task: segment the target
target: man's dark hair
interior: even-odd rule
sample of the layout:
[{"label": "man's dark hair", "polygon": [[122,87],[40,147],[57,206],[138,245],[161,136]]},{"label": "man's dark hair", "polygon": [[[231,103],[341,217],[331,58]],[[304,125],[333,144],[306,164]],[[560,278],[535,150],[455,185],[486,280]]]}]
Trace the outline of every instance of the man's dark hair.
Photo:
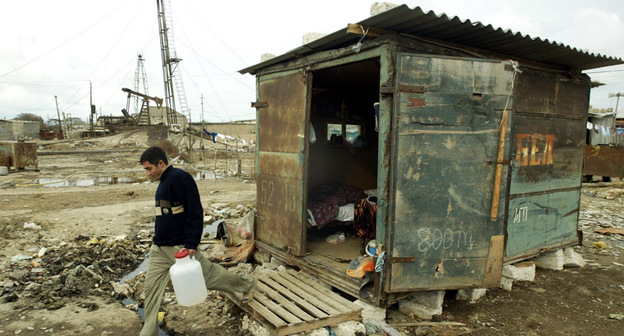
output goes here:
[{"label": "man's dark hair", "polygon": [[168,160],[166,154],[162,148],[153,146],[155,147],[150,147],[143,152],[140,158],[140,163],[142,164],[144,162],[148,162],[156,166],[161,159],[165,164],[169,165],[168,164]]}]

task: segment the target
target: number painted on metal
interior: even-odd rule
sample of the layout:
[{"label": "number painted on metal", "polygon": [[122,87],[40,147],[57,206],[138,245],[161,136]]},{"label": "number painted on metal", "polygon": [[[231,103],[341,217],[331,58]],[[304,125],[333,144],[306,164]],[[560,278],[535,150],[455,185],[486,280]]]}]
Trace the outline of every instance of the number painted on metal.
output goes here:
[{"label": "number painted on metal", "polygon": [[274,199],[273,198],[275,192],[280,193],[280,198],[277,200],[282,200],[282,194],[284,197],[284,210],[286,211],[295,212],[297,208],[297,203],[300,199],[297,194],[297,189],[295,184],[283,184],[272,181],[265,180],[261,180],[259,191],[259,202],[264,205],[272,207]]},{"label": "number painted on metal", "polygon": [[418,246],[419,251],[424,252],[431,250],[436,250],[440,249],[445,250],[450,249],[455,246],[457,248],[466,247],[471,250],[472,246],[472,231],[453,231],[447,228],[443,231],[439,229],[422,228],[418,230],[418,238],[420,239]]},{"label": "number painted on metal", "polygon": [[273,206],[272,201],[273,194],[275,187],[274,182],[272,181],[262,180],[261,183],[261,189],[260,191],[261,195],[260,199],[260,203],[269,206]]},{"label": "number painted on metal", "polygon": [[296,208],[297,195],[296,194],[296,186],[292,184],[286,184],[285,187],[287,197],[286,199],[285,206],[285,210],[289,211],[294,212]]}]

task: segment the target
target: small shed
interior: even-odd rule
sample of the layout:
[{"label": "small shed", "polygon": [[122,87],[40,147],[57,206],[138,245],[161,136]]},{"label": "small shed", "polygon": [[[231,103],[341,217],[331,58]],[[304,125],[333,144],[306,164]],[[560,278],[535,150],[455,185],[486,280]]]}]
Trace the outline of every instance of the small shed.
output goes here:
[{"label": "small shed", "polygon": [[611,145],[624,146],[624,138],[620,132],[619,134],[616,125],[616,111],[611,112],[589,112],[588,117],[587,144],[592,146],[599,145]]},{"label": "small shed", "polygon": [[9,120],[0,120],[0,140],[11,141],[15,141],[21,139],[27,138],[32,139],[39,139],[39,134],[41,126],[39,122],[35,121]]},{"label": "small shed", "polygon": [[[187,126],[187,117],[180,113],[174,110],[175,120],[168,120],[168,112],[170,108],[163,106],[149,106],[149,111],[147,114],[145,111],[141,113],[149,116],[149,122],[146,122],[146,124],[151,125],[164,125],[171,126],[170,123],[177,124],[184,130]],[[141,125],[141,116],[138,116],[139,122]]]},{"label": "small shed", "polygon": [[[379,14],[239,72],[256,75],[257,101],[251,104],[257,109],[257,211],[255,233],[258,248],[323,280],[338,289],[384,307],[414,291],[498,287],[503,264],[530,258],[547,251],[579,243],[577,227],[591,78],[581,71],[624,63],[619,59],[587,53],[564,45],[485,25],[402,5]],[[368,251],[373,255],[376,270],[360,278],[347,274],[348,264]],[[364,203],[361,191],[374,195]]]},{"label": "small shed", "polygon": [[594,176],[602,176],[602,181],[611,181],[611,177],[624,177],[624,137],[622,128],[616,128],[616,111],[611,112],[589,112],[587,127],[587,143],[585,149],[583,173],[584,175],[584,182],[588,182],[592,181]]}]

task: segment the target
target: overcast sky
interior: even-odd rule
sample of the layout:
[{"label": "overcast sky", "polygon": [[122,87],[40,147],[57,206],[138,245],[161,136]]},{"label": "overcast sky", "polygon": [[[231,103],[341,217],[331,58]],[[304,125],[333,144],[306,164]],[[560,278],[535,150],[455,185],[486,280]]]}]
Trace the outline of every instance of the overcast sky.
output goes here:
[{"label": "overcast sky", "polygon": [[[128,97],[120,90],[125,87],[133,89],[138,54],[143,54],[149,95],[164,97],[158,26],[157,2],[153,0],[118,0],[96,1],[74,0],[22,0],[4,2],[0,18],[1,44],[0,81],[0,118],[10,119],[21,113],[35,113],[46,120],[56,117],[55,95],[60,111],[87,120],[89,113],[89,88],[91,82],[97,114],[120,116]],[[193,121],[204,120],[214,122],[255,119],[255,110],[249,106],[255,99],[255,76],[237,73],[242,69],[260,62],[261,55],[267,53],[280,55],[301,45],[303,34],[311,32],[330,34],[367,18],[373,1],[351,0],[280,1],[274,0],[226,1],[193,0],[171,0],[171,6],[175,51],[182,60],[180,66],[187,99]],[[424,0],[403,2],[412,8],[418,6],[424,10],[484,23],[598,53],[624,59],[624,6],[618,0],[512,0]],[[624,65],[586,71],[595,79],[608,85],[592,90],[590,103],[595,107],[615,107],[617,98],[608,98],[609,93],[624,92]],[[624,114],[624,98],[619,109]],[[145,92],[142,83],[138,91]]]}]

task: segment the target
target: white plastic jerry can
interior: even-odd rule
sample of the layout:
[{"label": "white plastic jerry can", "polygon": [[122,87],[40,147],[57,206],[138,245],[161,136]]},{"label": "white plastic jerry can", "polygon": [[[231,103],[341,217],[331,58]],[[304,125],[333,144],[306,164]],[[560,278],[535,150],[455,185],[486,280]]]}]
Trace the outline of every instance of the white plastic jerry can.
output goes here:
[{"label": "white plastic jerry can", "polygon": [[207,291],[202,270],[201,265],[197,260],[190,258],[188,250],[183,250],[175,253],[176,262],[169,270],[174,290],[178,303],[183,306],[192,306],[204,302],[207,296]]}]

